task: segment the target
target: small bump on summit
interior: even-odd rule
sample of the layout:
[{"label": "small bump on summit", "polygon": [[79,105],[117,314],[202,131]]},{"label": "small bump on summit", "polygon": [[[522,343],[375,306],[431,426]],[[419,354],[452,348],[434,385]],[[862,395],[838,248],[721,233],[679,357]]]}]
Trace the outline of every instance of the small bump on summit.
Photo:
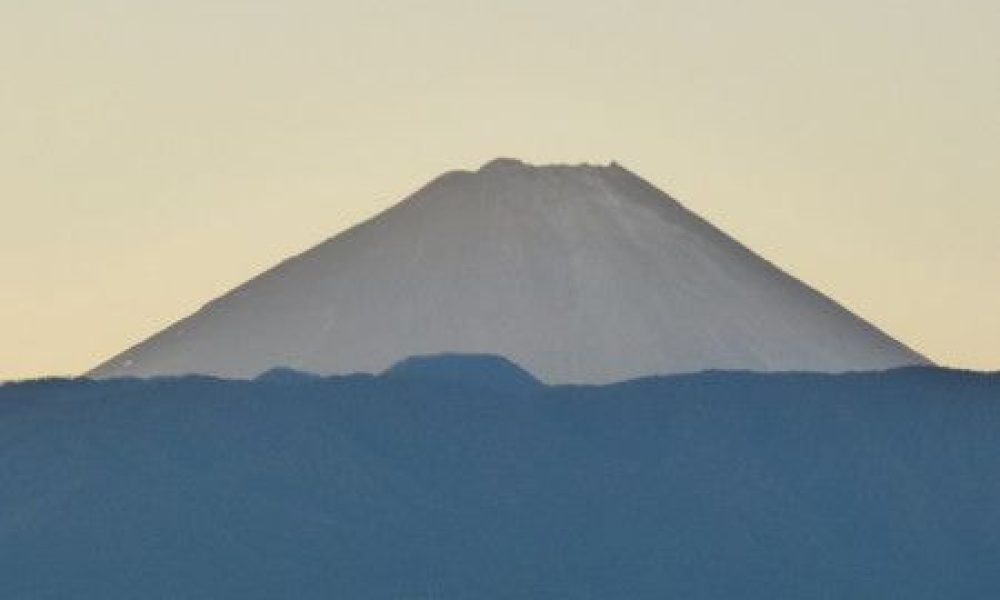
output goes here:
[{"label": "small bump on summit", "polygon": [[481,172],[495,171],[526,168],[532,166],[517,159],[500,157],[492,160],[483,165],[479,170]]}]

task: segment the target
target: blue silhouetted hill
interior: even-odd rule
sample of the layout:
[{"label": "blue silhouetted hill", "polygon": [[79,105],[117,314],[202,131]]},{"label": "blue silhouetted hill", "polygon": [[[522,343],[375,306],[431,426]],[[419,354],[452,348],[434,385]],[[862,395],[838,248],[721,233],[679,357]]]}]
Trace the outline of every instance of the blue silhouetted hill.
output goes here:
[{"label": "blue silhouetted hill", "polygon": [[235,599],[542,598],[717,599],[829,598],[994,599],[1000,592],[1000,377],[925,368],[845,375],[716,373],[640,379],[606,386],[544,386],[503,358],[446,356],[405,361],[385,374],[322,378],[280,370],[253,382],[199,377],[25,382],[0,386],[0,598],[192,598]]},{"label": "blue silhouetted hill", "polygon": [[542,385],[535,377],[506,358],[490,355],[443,354],[439,355],[412,357],[399,362],[383,373],[384,377],[394,380],[405,380],[431,382],[468,387],[484,388],[497,392],[507,392],[521,394],[537,391]]}]

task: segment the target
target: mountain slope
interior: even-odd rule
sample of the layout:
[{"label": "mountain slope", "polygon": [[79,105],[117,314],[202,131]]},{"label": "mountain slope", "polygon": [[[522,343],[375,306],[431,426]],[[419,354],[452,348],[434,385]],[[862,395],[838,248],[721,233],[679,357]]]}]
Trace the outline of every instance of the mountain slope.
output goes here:
[{"label": "mountain slope", "polygon": [[836,371],[871,370],[926,363],[923,358],[758,257],[643,180],[619,166],[534,167],[510,160],[497,160],[474,172],[449,172],[387,212],[285,262],[208,305],[196,313],[92,371],[93,377],[197,373],[249,378],[278,365],[323,374],[380,371],[406,356],[451,352],[495,354],[510,358],[547,382],[606,382],[644,375],[720,369]]}]

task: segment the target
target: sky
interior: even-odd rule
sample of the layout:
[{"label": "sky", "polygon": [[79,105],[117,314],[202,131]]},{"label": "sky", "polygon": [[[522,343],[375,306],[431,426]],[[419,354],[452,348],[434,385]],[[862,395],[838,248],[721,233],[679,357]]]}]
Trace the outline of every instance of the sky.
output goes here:
[{"label": "sky", "polygon": [[500,155],[538,163],[621,162],[758,252],[942,365],[1000,370],[1000,4],[993,0],[763,0],[751,1],[592,0],[420,1],[242,0],[0,0],[0,380],[80,373],[182,317],[246,279],[395,203],[443,171],[477,166]]}]

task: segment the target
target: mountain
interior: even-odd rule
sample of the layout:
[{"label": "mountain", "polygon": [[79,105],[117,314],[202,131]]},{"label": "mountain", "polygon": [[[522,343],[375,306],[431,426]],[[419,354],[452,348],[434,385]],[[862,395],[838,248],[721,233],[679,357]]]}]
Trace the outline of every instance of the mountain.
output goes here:
[{"label": "mountain", "polygon": [[284,262],[202,308],[194,314],[94,369],[89,375],[99,378],[193,373],[249,378],[278,366],[320,374],[379,372],[408,356],[445,353],[496,354],[515,361],[546,382],[602,383],[647,375],[720,369],[843,372],[928,364],[924,358],[748,250],[639,177],[619,166],[533,166],[502,158],[474,172],[459,171],[445,174],[388,211]]},{"label": "mountain", "polygon": [[537,389],[542,384],[534,376],[510,361],[502,357],[487,355],[470,355],[449,354],[432,356],[411,357],[401,361],[381,375],[391,379],[413,380],[433,382],[439,385],[454,384],[466,387],[474,386],[515,395],[523,394]]},{"label": "mountain", "polygon": [[290,374],[253,381],[196,377],[32,382],[0,386],[0,597],[33,599],[210,598],[214,600],[315,599],[663,599],[876,598],[994,600],[1000,593],[1000,376],[920,368],[856,374],[707,373],[649,378],[606,386],[545,386],[502,358],[446,356],[411,360],[381,375],[317,378]]}]

